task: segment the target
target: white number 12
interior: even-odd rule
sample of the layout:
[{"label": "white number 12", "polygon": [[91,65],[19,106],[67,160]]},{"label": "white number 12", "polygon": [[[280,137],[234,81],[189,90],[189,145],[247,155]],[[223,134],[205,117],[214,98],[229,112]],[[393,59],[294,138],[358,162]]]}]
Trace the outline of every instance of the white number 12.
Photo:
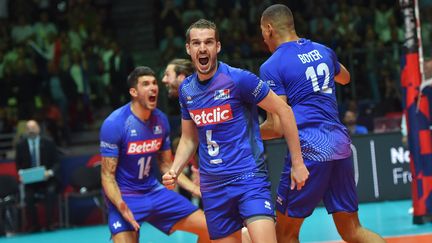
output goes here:
[{"label": "white number 12", "polygon": [[[330,79],[330,74],[329,69],[326,63],[320,63],[315,70],[313,66],[309,66],[306,71],[305,73],[307,80],[311,80],[314,92],[319,92],[331,94],[333,89],[328,87],[328,86]],[[317,74],[320,76],[325,76],[324,82],[321,88],[319,87]]]}]

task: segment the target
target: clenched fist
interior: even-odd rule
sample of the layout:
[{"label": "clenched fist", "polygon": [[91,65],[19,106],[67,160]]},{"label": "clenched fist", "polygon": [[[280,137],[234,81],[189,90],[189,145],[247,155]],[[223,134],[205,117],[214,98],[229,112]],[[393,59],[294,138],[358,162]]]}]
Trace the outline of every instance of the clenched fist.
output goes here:
[{"label": "clenched fist", "polygon": [[168,189],[172,190],[176,187],[177,181],[177,176],[174,170],[169,170],[169,171],[165,173],[162,177],[162,182],[164,186]]}]

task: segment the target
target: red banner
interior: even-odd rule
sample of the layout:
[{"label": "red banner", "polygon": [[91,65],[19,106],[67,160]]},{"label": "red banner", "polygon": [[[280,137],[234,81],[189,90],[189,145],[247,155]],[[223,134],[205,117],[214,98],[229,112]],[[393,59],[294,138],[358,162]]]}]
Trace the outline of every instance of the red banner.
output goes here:
[{"label": "red banner", "polygon": [[420,89],[424,74],[419,58],[422,54],[420,35],[420,21],[418,18],[418,8],[416,8],[417,1],[413,0],[400,0],[400,4],[405,24],[405,41],[404,45],[405,49],[405,54],[402,67],[401,81],[404,98],[404,112],[407,120],[408,142],[410,153],[410,166],[412,174],[412,194],[414,214],[413,219],[414,224],[422,224],[431,221],[432,217],[432,147],[431,124],[431,107],[429,103],[431,100],[431,95],[427,95],[429,87],[424,89]]}]

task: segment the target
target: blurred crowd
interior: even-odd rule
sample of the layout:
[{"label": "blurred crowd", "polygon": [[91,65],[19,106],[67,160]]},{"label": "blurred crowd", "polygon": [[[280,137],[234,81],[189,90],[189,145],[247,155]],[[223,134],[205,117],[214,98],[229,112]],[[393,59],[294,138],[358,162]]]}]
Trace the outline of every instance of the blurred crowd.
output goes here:
[{"label": "blurred crowd", "polygon": [[[95,113],[101,106],[115,108],[128,101],[125,78],[135,65],[130,53],[119,45],[119,38],[129,38],[116,35],[112,18],[113,0],[0,0],[0,133],[15,132],[18,121],[33,118],[43,122],[43,126],[59,145],[67,144],[70,132],[82,130],[92,125]],[[400,113],[402,109],[402,99],[400,85],[400,65],[404,39],[403,22],[397,2],[389,0],[317,0],[295,1],[250,0],[148,0],[149,7],[153,7],[153,25],[155,40],[154,46],[160,50],[156,69],[162,69],[172,58],[187,57],[184,48],[184,32],[190,23],[203,17],[214,21],[219,27],[222,46],[221,59],[231,65],[246,68],[257,73],[260,65],[269,55],[262,40],[259,22],[262,11],[272,3],[279,2],[288,5],[295,13],[295,24],[299,35],[327,45],[336,51],[342,63],[350,70],[353,83],[347,86],[337,88],[342,118],[346,110],[350,110],[360,118],[360,122],[370,131],[374,130],[373,118]],[[426,59],[431,56],[432,13],[429,1],[421,1],[422,34]],[[174,106],[167,105],[166,112],[174,116],[179,112]]]},{"label": "blurred crowd", "polygon": [[[352,83],[345,87],[338,87],[338,95],[342,119],[346,111],[351,111],[359,117],[359,121],[371,131],[377,130],[374,126],[374,118],[381,116],[400,119],[402,108],[402,99],[400,83],[400,69],[404,38],[403,21],[397,1],[383,0],[309,0],[303,1],[241,0],[155,0],[155,33],[160,53],[160,61],[161,67],[174,57],[187,57],[184,48],[184,33],[191,22],[203,17],[213,20],[219,28],[222,47],[221,59],[235,66],[246,68],[258,73],[260,64],[270,55],[263,42],[260,27],[260,17],[263,10],[273,3],[283,3],[290,7],[295,14],[295,23],[299,36],[307,38],[324,44],[336,51],[341,63],[348,67],[352,76]],[[426,59],[431,55],[430,41],[432,37],[432,10],[430,1],[421,1],[422,33]]]},{"label": "blurred crowd", "polygon": [[114,108],[127,101],[126,84],[123,80],[134,66],[132,59],[120,48],[115,36],[110,18],[111,5],[110,1],[71,0],[67,1],[55,0],[19,0],[13,1],[1,0],[0,5],[1,11],[0,24],[0,132],[14,132],[19,121],[26,120],[31,118],[41,121],[46,131],[60,146],[68,143],[70,133],[84,129],[93,123],[95,108],[102,105],[108,105]]}]

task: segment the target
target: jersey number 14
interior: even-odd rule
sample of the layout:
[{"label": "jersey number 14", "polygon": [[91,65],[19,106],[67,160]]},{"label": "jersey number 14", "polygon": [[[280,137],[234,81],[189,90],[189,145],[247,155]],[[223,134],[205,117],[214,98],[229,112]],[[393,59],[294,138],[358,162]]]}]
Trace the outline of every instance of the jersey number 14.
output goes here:
[{"label": "jersey number 14", "polygon": [[152,157],[150,156],[146,157],[142,157],[138,160],[139,170],[139,174],[138,178],[141,179],[143,179],[145,175],[147,177],[149,176],[149,172],[151,167],[151,161]]}]

